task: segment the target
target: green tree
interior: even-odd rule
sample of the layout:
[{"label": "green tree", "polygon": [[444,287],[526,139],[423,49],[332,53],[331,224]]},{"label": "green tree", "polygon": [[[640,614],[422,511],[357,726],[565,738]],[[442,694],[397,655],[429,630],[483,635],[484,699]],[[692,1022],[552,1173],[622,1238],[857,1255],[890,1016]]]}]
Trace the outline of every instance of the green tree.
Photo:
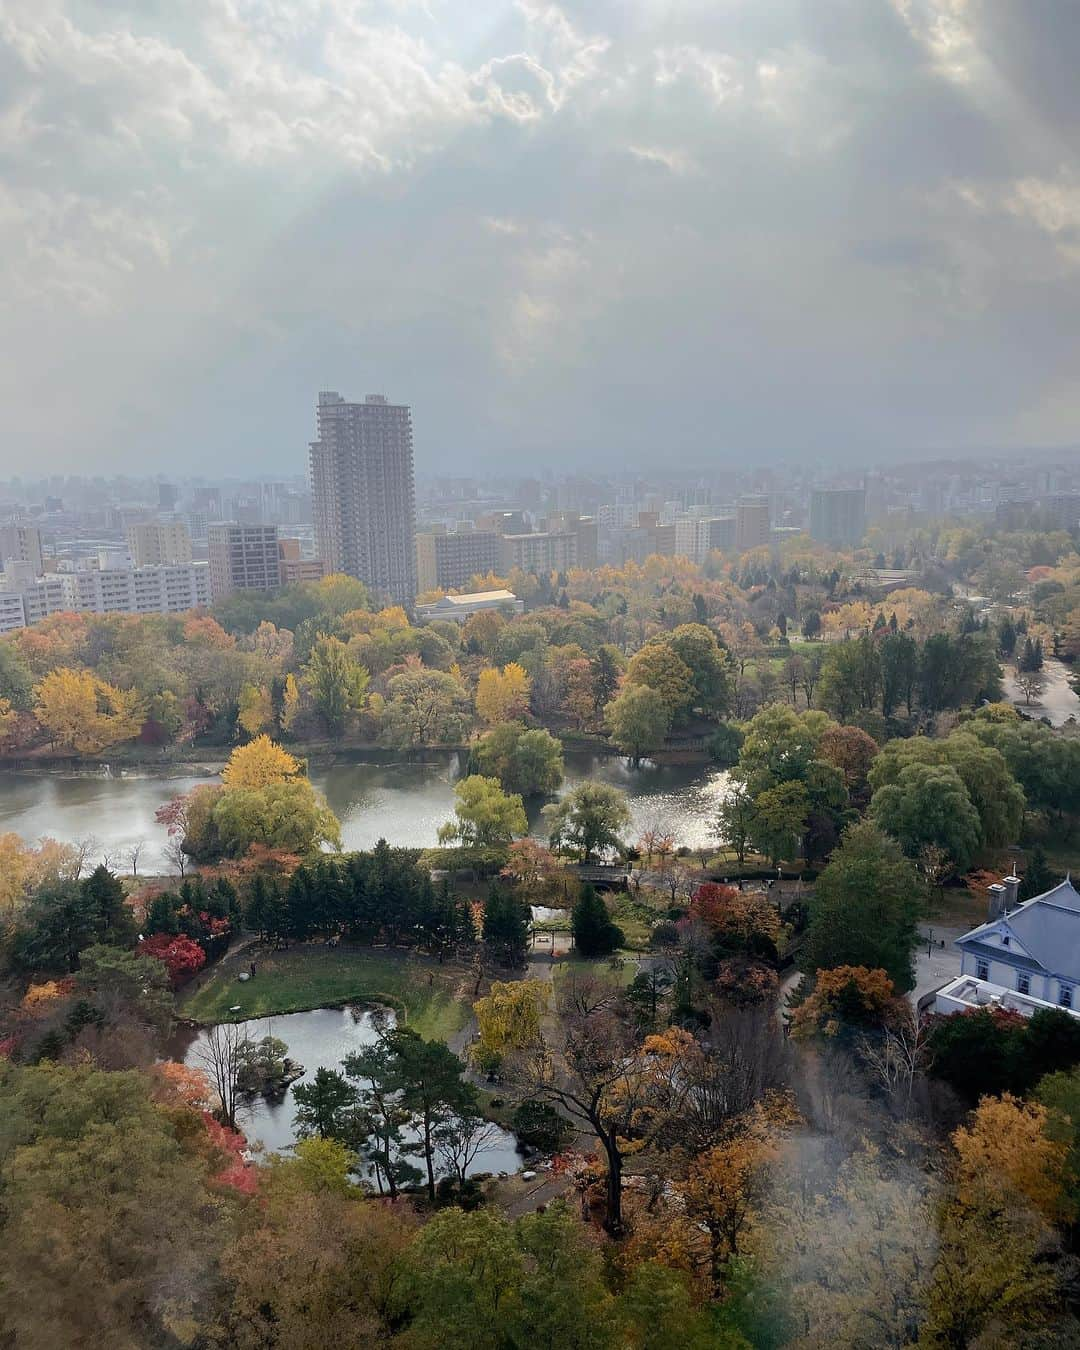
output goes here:
[{"label": "green tree", "polygon": [[696,692],[692,672],[676,651],[662,642],[650,642],[638,650],[628,664],[625,680],[627,686],[645,685],[655,690],[663,699],[671,722],[678,722],[693,708]]},{"label": "green tree", "polygon": [[914,985],[913,953],[917,942],[917,921],[922,909],[923,894],[920,876],[914,864],[904,857],[899,845],[868,820],[847,828],[833,857],[816,882],[802,957],[802,968],[809,972],[846,965],[885,970],[898,990],[905,991]]},{"label": "green tree", "polygon": [[293,1088],[293,1096],[296,1107],[295,1120],[297,1131],[302,1137],[314,1136],[349,1141],[353,1133],[353,1118],[358,1098],[357,1089],[339,1071],[319,1066],[310,1083],[298,1083]]},{"label": "green tree", "polygon": [[24,969],[74,972],[78,969],[79,953],[97,941],[99,916],[96,902],[77,881],[59,881],[40,888],[32,898],[16,934],[13,955],[16,964]]},{"label": "green tree", "polygon": [[194,856],[201,861],[210,861],[216,856],[241,857],[253,843],[302,855],[315,852],[325,843],[340,848],[340,825],[333,813],[307,779],[296,779],[258,789],[223,789],[213,805],[212,815],[214,844],[207,848],[189,832],[187,841]]},{"label": "green tree", "polygon": [[806,829],[810,798],[806,787],[801,781],[787,781],[758,794],[754,801],[753,823],[751,829],[756,850],[769,857],[774,866],[783,859],[792,859],[797,855],[801,838]]},{"label": "green tree", "polygon": [[127,946],[133,943],[138,933],[131,909],[126,903],[122,882],[103,864],[99,864],[82,883],[84,893],[94,906],[96,935],[100,942],[115,946]]},{"label": "green tree", "polygon": [[729,659],[712,631],[702,623],[689,623],[678,626],[662,640],[678,655],[691,673],[694,689],[694,707],[707,714],[721,716],[730,709],[733,697],[733,673]]},{"label": "green tree", "polygon": [[528,908],[508,889],[494,882],[489,891],[484,910],[482,929],[482,936],[485,947],[500,964],[512,967],[524,966],[528,937]]},{"label": "green tree", "polygon": [[390,679],[388,686],[389,700],[386,704],[382,737],[386,743],[402,748],[418,745],[432,745],[452,743],[464,735],[469,724],[470,704],[467,691],[459,679],[446,672],[434,670],[407,671]]},{"label": "green tree", "polygon": [[580,895],[572,910],[571,924],[575,948],[582,957],[593,958],[607,956],[620,947],[624,940],[624,933],[611,919],[605,904],[593,886],[587,884],[582,887]]},{"label": "green tree", "polygon": [[550,842],[554,850],[575,852],[586,862],[607,850],[622,850],[622,834],[630,824],[630,815],[625,794],[613,786],[596,782],[584,782],[576,787],[559,802],[544,808],[544,815],[548,822]]},{"label": "green tree", "polygon": [[484,847],[510,842],[513,838],[528,833],[528,824],[521,797],[502,792],[498,779],[475,775],[459,780],[455,788],[455,820],[440,827],[438,834],[440,844],[456,840],[466,847]]},{"label": "green tree", "polygon": [[754,799],[744,784],[736,782],[732,784],[725,796],[720,801],[717,816],[717,835],[722,846],[735,852],[740,868],[745,865],[746,854],[754,833],[756,810]]},{"label": "green tree", "polygon": [[172,1024],[174,1001],[170,990],[167,970],[163,962],[109,945],[95,944],[82,950],[75,982],[76,994],[94,1005],[112,1023],[124,1015],[131,1015],[161,1031],[167,1031]]},{"label": "green tree", "polygon": [[914,856],[925,846],[934,845],[943,849],[962,872],[971,866],[981,841],[979,818],[959,775],[951,766],[914,763],[902,769],[896,781],[880,788],[874,793],[870,808],[870,815],[880,828],[897,839],[909,855]]},{"label": "green tree", "polygon": [[0,1058],[0,1177],[4,1198],[0,1230],[4,1255],[0,1265],[0,1340],[23,1347],[175,1345],[178,1327],[197,1328],[205,1315],[206,1279],[222,1240],[220,1206],[206,1190],[208,1162],[200,1122],[161,1109],[151,1100],[148,1078],[140,1072],[105,1072],[89,1065],[20,1067]]},{"label": "green tree", "polygon": [[476,1103],[476,1089],[462,1078],[464,1065],[442,1042],[424,1040],[411,1028],[397,1027],[387,1035],[386,1042],[400,1086],[400,1104],[411,1113],[418,1134],[419,1150],[426,1168],[429,1201],[434,1203],[436,1197],[434,1163],[438,1129],[452,1114],[474,1110]]},{"label": "green tree", "polygon": [[563,750],[560,742],[544,729],[527,729],[521,722],[509,722],[495,727],[481,738],[474,748],[475,759],[481,773],[498,779],[506,791],[519,794],[523,797],[548,795],[556,791],[563,779]]},{"label": "green tree", "polygon": [[315,643],[303,671],[305,688],[309,691],[315,708],[331,735],[339,735],[344,729],[348,713],[359,711],[363,706],[369,681],[369,672],[351,657],[344,642],[334,636],[320,636]]},{"label": "green tree", "polygon": [[663,746],[671,724],[671,711],[663,696],[656,690],[645,684],[629,685],[604,708],[604,717],[608,732],[616,746],[631,758],[635,768],[642,758]]},{"label": "green tree", "polygon": [[393,1200],[401,1187],[419,1181],[423,1175],[407,1158],[416,1148],[407,1140],[404,1131],[411,1121],[411,1113],[401,1102],[402,1081],[396,1056],[384,1035],[374,1044],[346,1057],[343,1067],[348,1078],[357,1080],[359,1109],[355,1114],[355,1144],[360,1155],[373,1169],[380,1194],[385,1186],[387,1193]]}]

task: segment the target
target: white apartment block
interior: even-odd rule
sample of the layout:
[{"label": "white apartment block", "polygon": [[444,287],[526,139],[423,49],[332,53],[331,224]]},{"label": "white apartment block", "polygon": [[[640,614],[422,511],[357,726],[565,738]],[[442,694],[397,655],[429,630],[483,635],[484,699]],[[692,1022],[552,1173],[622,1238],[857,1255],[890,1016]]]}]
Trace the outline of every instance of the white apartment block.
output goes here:
[{"label": "white apartment block", "polygon": [[206,562],[153,567],[111,567],[48,575],[29,582],[13,572],[0,573],[0,633],[32,624],[53,614],[63,612],[142,614],[180,613],[210,604],[209,567]]}]

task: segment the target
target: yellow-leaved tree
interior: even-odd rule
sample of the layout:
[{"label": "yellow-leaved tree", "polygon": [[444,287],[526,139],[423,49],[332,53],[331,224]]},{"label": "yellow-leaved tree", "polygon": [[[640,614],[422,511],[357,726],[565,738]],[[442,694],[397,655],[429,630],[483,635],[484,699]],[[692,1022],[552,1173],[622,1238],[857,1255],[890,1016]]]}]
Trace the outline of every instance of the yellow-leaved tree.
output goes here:
[{"label": "yellow-leaved tree", "polygon": [[18,712],[13,708],[9,699],[0,697],[0,748],[5,747],[14,735],[18,724]]},{"label": "yellow-leaved tree", "polygon": [[227,788],[258,789],[286,782],[302,774],[302,763],[265,735],[258,736],[246,745],[234,749],[221,775]]},{"label": "yellow-leaved tree", "polygon": [[283,697],[281,720],[282,731],[288,732],[292,729],[301,710],[301,698],[298,683],[294,674],[290,673],[286,676]]},{"label": "yellow-leaved tree", "polygon": [[237,719],[237,724],[249,737],[255,737],[273,724],[273,706],[270,691],[264,686],[248,684],[241,689]]},{"label": "yellow-leaved tree", "polygon": [[500,670],[493,667],[484,668],[479,674],[475,698],[477,713],[490,726],[522,717],[528,709],[531,681],[526,671],[519,664],[511,662]]},{"label": "yellow-leaved tree", "polygon": [[982,1097],[968,1124],[957,1129],[952,1137],[958,1160],[957,1170],[962,1190],[980,1185],[996,1189],[1003,1184],[1009,1186],[1051,1222],[1073,1221],[1075,1215],[1066,1195],[1066,1167],[1068,1147],[1064,1141],[1052,1138],[1046,1131],[1049,1115],[1046,1107],[1036,1102],[1025,1102],[1006,1092],[1000,1097]]},{"label": "yellow-leaved tree", "polygon": [[138,735],[144,722],[143,708],[137,691],[119,689],[94,676],[91,672],[62,667],[49,673],[35,689],[35,715],[54,743],[85,753],[96,753]]},{"label": "yellow-leaved tree", "polygon": [[548,1004],[549,986],[541,980],[527,979],[511,982],[493,982],[488,996],[474,1003],[473,1007],[477,1018],[478,1036],[470,1050],[470,1057],[479,1069],[491,1072],[509,1053],[529,1050],[539,1045],[541,1038],[541,1021]]}]

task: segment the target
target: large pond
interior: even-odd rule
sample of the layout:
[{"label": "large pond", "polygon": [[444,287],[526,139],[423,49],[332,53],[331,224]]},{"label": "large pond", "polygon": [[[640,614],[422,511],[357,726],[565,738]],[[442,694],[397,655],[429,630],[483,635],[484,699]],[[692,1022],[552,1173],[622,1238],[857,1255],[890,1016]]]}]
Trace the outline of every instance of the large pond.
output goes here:
[{"label": "large pond", "polygon": [[[345,1056],[377,1041],[379,1027],[394,1023],[390,1010],[357,1007],[323,1009],[252,1020],[240,1024],[253,1041],[271,1035],[286,1042],[289,1058],[304,1066],[303,1082],[310,1082],[319,1067],[339,1069]],[[267,1152],[284,1152],[296,1141],[295,1108],[291,1087],[280,1101],[271,1103],[259,1096],[249,1100],[238,1111],[237,1123],[252,1147],[260,1143]],[[500,1129],[493,1135],[492,1146],[480,1152],[469,1170],[469,1176],[479,1172],[515,1172],[522,1164],[513,1135]],[[179,1032],[171,1052],[191,1067],[206,1068],[202,1056],[207,1033]],[[422,1161],[412,1156],[409,1160],[422,1167]]]},{"label": "large pond", "polygon": [[[155,821],[155,810],[172,796],[209,780],[205,777],[168,776],[99,770],[87,774],[0,773],[0,833],[13,831],[32,841],[46,834],[70,843],[93,837],[96,855],[107,854],[114,866],[123,867],[125,849],[142,840],[146,846],[139,860],[140,871],[152,872],[164,866],[165,831]],[[347,849],[370,848],[383,836],[394,846],[429,847],[437,843],[437,829],[452,815],[454,782],[462,771],[462,757],[455,752],[426,752],[424,759],[311,766],[311,777],[341,821],[343,842]],[[568,754],[563,792],[586,780],[615,784],[628,794],[632,816],[631,840],[645,829],[659,825],[681,844],[694,848],[713,843],[717,804],[725,792],[727,775],[696,765],[654,765],[647,762],[637,769],[620,758]],[[544,833],[539,803],[529,809],[533,833]]]}]

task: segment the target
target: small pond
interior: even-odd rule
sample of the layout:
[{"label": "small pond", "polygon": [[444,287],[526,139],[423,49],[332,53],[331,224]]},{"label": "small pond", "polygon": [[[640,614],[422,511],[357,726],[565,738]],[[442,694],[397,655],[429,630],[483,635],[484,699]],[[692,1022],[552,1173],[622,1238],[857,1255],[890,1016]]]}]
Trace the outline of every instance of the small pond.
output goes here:
[{"label": "small pond", "polygon": [[[394,1014],[387,1009],[357,1006],[340,1008],[330,1008],[249,1020],[241,1025],[253,1041],[271,1035],[287,1043],[289,1058],[304,1066],[305,1072],[301,1082],[309,1082],[320,1066],[338,1070],[345,1056],[377,1041],[379,1028],[394,1024]],[[291,1086],[281,1101],[268,1102],[260,1096],[249,1100],[239,1109],[237,1123],[253,1147],[260,1142],[266,1152],[287,1152],[296,1141],[294,1105]],[[522,1164],[513,1134],[499,1129],[492,1146],[479,1154],[469,1172],[515,1172]],[[203,1068],[201,1053],[207,1032],[183,1032],[173,1045],[172,1054],[190,1067]]]}]

